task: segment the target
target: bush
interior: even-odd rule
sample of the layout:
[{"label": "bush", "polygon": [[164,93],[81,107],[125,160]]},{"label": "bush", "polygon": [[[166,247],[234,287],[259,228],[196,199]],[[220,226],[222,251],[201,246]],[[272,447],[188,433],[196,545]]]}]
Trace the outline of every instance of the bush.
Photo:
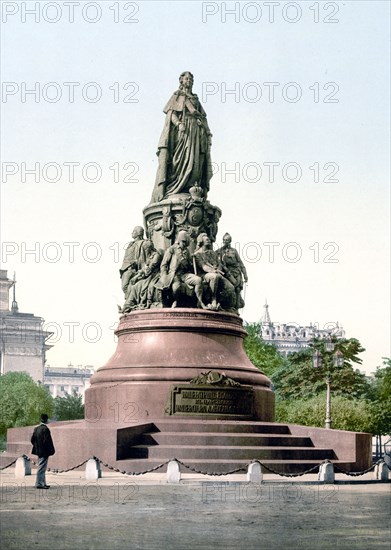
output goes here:
[{"label": "bush", "polygon": [[67,420],[84,419],[84,407],[82,403],[82,397],[80,396],[74,391],[72,395],[67,394],[65,397],[59,397],[59,396],[54,399],[54,413],[57,420],[63,421]]},{"label": "bush", "polygon": [[22,372],[10,372],[0,377],[0,408],[1,412],[0,423],[0,435],[5,435],[8,428],[32,425],[39,423],[41,414],[46,413],[50,417],[53,412],[53,400],[47,388],[34,382],[29,374]]},{"label": "bush", "polygon": [[[331,402],[331,408],[332,428],[351,431],[359,431],[374,433],[374,425],[372,413],[370,405],[364,400],[351,399],[341,396],[333,396]],[[306,400],[302,399],[293,401],[276,401],[276,422],[297,424],[309,426],[321,427],[325,427],[326,405],[326,394],[324,393]]]}]

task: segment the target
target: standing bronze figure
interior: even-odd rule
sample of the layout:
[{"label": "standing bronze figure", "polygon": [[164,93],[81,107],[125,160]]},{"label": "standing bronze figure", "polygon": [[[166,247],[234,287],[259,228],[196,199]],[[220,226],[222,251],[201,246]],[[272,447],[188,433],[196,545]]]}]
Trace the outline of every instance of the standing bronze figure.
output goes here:
[{"label": "standing bronze figure", "polygon": [[194,80],[192,74],[187,71],[181,74],[179,80],[180,84],[179,88],[171,97],[164,109],[166,116],[164,128],[158,146],[159,164],[151,202],[156,203],[171,195],[183,193],[188,193],[190,188],[197,183],[202,188],[205,198],[209,190],[209,182],[212,176],[212,168],[210,155],[211,139],[212,135],[208,125],[206,114],[196,94],[193,94],[192,89]]}]

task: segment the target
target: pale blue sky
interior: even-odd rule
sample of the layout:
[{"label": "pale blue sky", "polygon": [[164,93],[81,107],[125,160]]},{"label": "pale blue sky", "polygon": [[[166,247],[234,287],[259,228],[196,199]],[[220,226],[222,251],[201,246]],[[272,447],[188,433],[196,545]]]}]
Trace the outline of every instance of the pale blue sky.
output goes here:
[{"label": "pale blue sky", "polygon": [[[61,19],[55,24],[43,20],[55,16],[40,2],[40,23],[28,15],[23,23],[22,3],[9,2],[19,8],[17,14],[3,15],[2,78],[15,93],[2,98],[2,160],[19,171],[3,182],[2,238],[9,253],[2,268],[17,272],[20,310],[35,313],[62,328],[62,336],[48,355],[50,365],[61,366],[67,363],[102,365],[115,350],[111,328],[117,319],[116,304],[123,302],[117,271],[123,255],[114,253],[128,242],[133,226],[142,223],[142,208],[149,203],[157,164],[155,151],[164,120],[163,107],[176,87],[182,70],[191,70],[195,77],[194,90],[203,101],[214,137],[212,156],[218,170],[211,182],[210,201],[223,209],[218,238],[228,230],[242,251],[246,251],[249,280],[243,317],[250,322],[260,319],[267,296],[273,321],[302,323],[340,321],[349,337],[358,337],[366,349],[363,368],[371,372],[389,352],[389,26],[389,2],[357,1],[323,3],[297,2],[302,15],[296,24],[284,20],[285,1],[277,5],[274,24],[269,22],[265,2],[254,3],[263,11],[259,22],[249,23],[255,12],[244,12],[241,2],[236,23],[231,15],[224,24],[221,3],[207,3],[218,12],[202,23],[202,2],[138,2],[137,23],[113,23],[115,2],[98,2],[103,16],[96,24],[85,21],[76,5],[74,23],[68,23],[67,8],[60,1]],[[67,181],[66,162],[100,163],[103,178],[95,184],[84,180],[78,167],[74,183]],[[114,183],[112,165],[136,162],[138,183]],[[92,81],[102,90],[102,99],[94,104],[83,99],[80,89]],[[296,183],[285,181],[280,167],[289,163],[299,165],[303,176]],[[64,171],[61,181],[51,183],[42,171],[45,163],[58,163]],[[86,342],[82,329],[89,322],[100,326],[103,331],[97,344]],[[295,103],[287,101],[280,90],[293,81],[303,96]],[[31,176],[21,183],[21,165],[40,164],[39,183]],[[337,165],[336,183],[314,182],[314,163],[319,163],[321,180]],[[137,83],[136,103],[124,103],[124,83]],[[88,252],[101,251],[101,259],[94,263],[83,257],[82,247],[91,242],[98,243]],[[299,262],[287,262],[280,251],[290,242],[298,243],[284,252],[302,251]],[[37,83],[41,84],[37,103],[30,94],[23,103],[23,81],[28,89]],[[239,163],[240,182],[232,175],[222,181],[223,162],[229,170]],[[264,163],[279,162],[274,183],[270,183]],[[66,82],[79,82],[73,103],[68,102]],[[136,3],[117,3],[121,22]],[[274,103],[269,102],[266,82],[278,82]],[[244,170],[250,162],[263,167],[262,178]],[[47,101],[57,89],[43,87],[53,81],[62,95],[58,102]],[[37,263],[32,255],[23,256],[24,247],[31,248],[38,242]],[[338,246],[337,263],[325,263],[323,259]],[[236,84],[240,97],[222,96],[223,88],[232,89]],[[280,243],[271,262],[267,242]],[[68,242],[76,242],[74,263],[69,260]],[[250,102],[245,93],[263,92],[259,101]],[[120,86],[120,102],[113,102],[115,82]],[[66,323],[77,323],[72,343]],[[315,24],[313,6],[319,5],[320,22]],[[315,83],[319,83],[320,102],[314,102]],[[219,90],[215,95],[205,96],[205,86]],[[322,101],[335,90],[335,104]],[[56,263],[48,261],[58,250],[62,255]],[[314,262],[315,247],[319,246],[320,262]],[[327,16],[339,20],[335,23],[322,22]],[[86,339],[94,340],[93,328]]]}]

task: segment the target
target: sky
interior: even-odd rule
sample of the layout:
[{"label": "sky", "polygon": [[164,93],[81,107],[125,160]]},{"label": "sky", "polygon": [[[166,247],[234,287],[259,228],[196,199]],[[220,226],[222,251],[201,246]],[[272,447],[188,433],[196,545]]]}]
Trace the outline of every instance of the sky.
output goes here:
[{"label": "sky", "polygon": [[337,321],[350,337],[358,338],[364,347],[362,371],[371,372],[390,354],[389,237],[389,2],[361,1],[339,2],[197,2],[193,1],[91,2],[2,2],[2,117],[1,264],[11,277],[16,271],[18,309],[44,317],[46,329],[54,333],[46,362],[52,366],[79,365],[103,366],[116,349],[114,329],[118,321],[117,304],[123,303],[118,270],[134,226],[143,224],[142,209],[149,203],[157,166],[156,148],[164,122],[163,106],[178,86],[178,77],[185,69],[194,73],[194,88],[206,111],[213,136],[212,157],[214,173],[208,200],[222,209],[217,243],[228,230],[250,274],[242,317],[249,322],[261,320],[267,298],[272,321],[323,326]]}]

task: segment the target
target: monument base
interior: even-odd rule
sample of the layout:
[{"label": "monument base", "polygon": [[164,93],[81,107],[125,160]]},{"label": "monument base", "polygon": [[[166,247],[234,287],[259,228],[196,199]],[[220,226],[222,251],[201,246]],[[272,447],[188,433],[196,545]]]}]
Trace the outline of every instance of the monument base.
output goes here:
[{"label": "monument base", "polygon": [[[171,411],[167,405],[172,387],[190,388],[193,380],[205,373],[211,373],[206,391],[215,387],[215,393],[194,395],[194,402],[189,403],[195,416],[203,415],[223,419],[250,419],[270,422],[274,421],[274,396],[269,379],[251,363],[243,349],[243,340],[246,335],[241,318],[235,314],[197,309],[178,308],[174,309],[160,309],[138,310],[122,316],[116,333],[118,340],[117,350],[107,363],[96,372],[91,379],[91,386],[85,393],[85,419],[93,423],[98,420],[124,422],[144,421],[153,418],[165,418],[169,415],[187,417],[193,412],[183,404]],[[201,392],[198,381],[195,391]],[[222,382],[232,386],[221,387]],[[232,397],[236,387],[236,400]]]},{"label": "monument base", "polygon": [[[243,339],[246,334],[240,318],[235,314],[180,308],[141,310],[122,316],[117,330],[118,342],[117,350],[110,360],[93,375],[85,400],[85,420],[49,424],[57,453],[50,460],[50,468],[70,469],[95,455],[110,467],[126,472],[146,472],[176,457],[188,467],[205,472],[226,472],[245,467],[254,459],[261,460],[265,471],[273,470],[286,473],[303,472],[318,466],[326,458],[347,471],[361,471],[371,464],[371,435],[274,423],[274,396],[269,379],[250,362],[243,349]],[[7,452],[2,455],[0,465],[4,466],[17,456],[30,453],[33,427],[8,429]]]},{"label": "monument base", "polygon": [[[95,456],[103,462],[102,471],[115,468],[122,472],[144,472],[164,464],[158,471],[166,471],[168,461],[174,457],[183,462],[182,471],[189,473],[189,467],[199,471],[211,473],[226,473],[241,467],[245,470],[251,461],[258,460],[263,464],[262,470],[268,474],[272,470],[284,473],[298,473],[310,470],[314,473],[322,462],[327,459],[346,472],[359,472],[371,467],[371,434],[256,421],[241,421],[167,417],[167,419],[151,419],[147,422],[136,422],[132,423],[92,421],[86,420],[50,423],[56,454],[49,459],[49,468],[68,469],[84,463],[78,470],[85,469],[84,461]],[[7,433],[7,451],[0,456],[0,467],[4,467],[23,454],[32,456],[30,439],[35,426],[9,429]],[[31,456],[36,463],[37,457]]]}]

